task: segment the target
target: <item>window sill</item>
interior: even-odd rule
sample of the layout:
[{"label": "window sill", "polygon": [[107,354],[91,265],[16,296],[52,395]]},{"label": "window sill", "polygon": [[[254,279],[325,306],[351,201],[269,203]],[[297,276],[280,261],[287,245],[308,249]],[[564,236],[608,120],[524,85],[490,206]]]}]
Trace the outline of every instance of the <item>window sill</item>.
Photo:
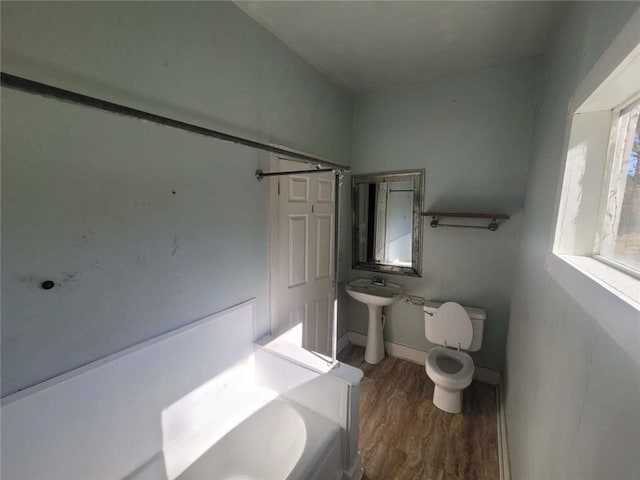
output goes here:
[{"label": "window sill", "polygon": [[640,281],[590,257],[547,253],[545,268],[554,279],[589,315],[593,317],[612,338],[638,363],[640,363]]}]

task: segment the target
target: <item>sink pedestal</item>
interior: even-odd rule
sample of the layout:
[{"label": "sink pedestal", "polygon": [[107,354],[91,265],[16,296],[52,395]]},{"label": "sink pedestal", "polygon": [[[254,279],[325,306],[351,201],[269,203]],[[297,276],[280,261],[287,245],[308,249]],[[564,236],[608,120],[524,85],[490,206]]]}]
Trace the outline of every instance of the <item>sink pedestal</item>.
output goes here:
[{"label": "sink pedestal", "polygon": [[385,354],[383,338],[382,317],[382,307],[368,304],[369,319],[368,328],[366,348],[364,358],[365,361],[370,364],[376,364],[383,360]]}]

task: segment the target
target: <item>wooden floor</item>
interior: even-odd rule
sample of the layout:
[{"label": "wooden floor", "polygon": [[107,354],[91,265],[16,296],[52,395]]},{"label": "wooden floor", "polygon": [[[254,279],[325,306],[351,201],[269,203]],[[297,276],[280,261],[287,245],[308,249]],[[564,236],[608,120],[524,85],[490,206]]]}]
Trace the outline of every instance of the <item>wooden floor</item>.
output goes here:
[{"label": "wooden floor", "polygon": [[495,387],[475,381],[463,393],[463,413],[454,415],[439,411],[432,403],[434,385],[426,374],[424,366],[387,356],[382,362],[376,365],[371,365],[363,361],[364,348],[350,345],[339,356],[340,361],[363,369],[364,377],[361,386],[360,409],[360,449],[362,453],[366,480],[412,480],[416,479],[443,480],[499,480],[497,441],[497,412]]}]

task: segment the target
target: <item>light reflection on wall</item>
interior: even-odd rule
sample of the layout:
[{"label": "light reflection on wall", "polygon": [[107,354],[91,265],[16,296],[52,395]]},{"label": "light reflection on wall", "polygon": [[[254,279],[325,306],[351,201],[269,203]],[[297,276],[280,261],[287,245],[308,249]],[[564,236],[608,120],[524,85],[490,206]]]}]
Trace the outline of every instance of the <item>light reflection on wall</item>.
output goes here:
[{"label": "light reflection on wall", "polygon": [[562,199],[564,206],[560,212],[559,225],[563,225],[562,234],[562,242],[566,245],[571,245],[575,244],[577,231],[576,230],[577,220],[580,213],[580,207],[583,194],[583,179],[586,168],[587,145],[584,143],[579,143],[568,150],[567,156],[565,174],[563,185],[567,186]]}]

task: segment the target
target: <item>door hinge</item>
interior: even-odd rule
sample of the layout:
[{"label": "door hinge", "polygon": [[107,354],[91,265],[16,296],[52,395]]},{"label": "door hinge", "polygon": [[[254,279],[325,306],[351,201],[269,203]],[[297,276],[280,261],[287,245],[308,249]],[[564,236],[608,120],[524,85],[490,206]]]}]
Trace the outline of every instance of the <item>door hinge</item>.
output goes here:
[{"label": "door hinge", "polygon": [[277,195],[280,195],[280,180],[278,180],[277,185]]},{"label": "door hinge", "polygon": [[312,203],[312,213],[314,213],[314,206]]}]

